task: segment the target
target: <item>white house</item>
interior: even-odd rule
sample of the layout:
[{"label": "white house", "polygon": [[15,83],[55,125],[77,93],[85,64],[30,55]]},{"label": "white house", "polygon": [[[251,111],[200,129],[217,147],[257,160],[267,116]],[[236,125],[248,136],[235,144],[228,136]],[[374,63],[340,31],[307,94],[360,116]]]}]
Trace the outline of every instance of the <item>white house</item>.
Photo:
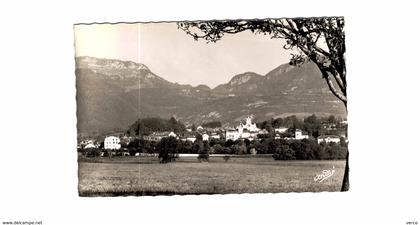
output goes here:
[{"label": "white house", "polygon": [[240,138],[240,134],[237,130],[229,129],[231,130],[226,130],[225,135],[226,140],[230,140],[235,141]]},{"label": "white house", "polygon": [[210,135],[210,139],[220,139],[220,135],[215,133],[214,133]]},{"label": "white house", "polygon": [[195,142],[196,138],[194,137],[187,137],[186,140],[191,142]]},{"label": "white house", "polygon": [[284,133],[289,129],[286,127],[278,127],[280,128],[276,128],[274,129],[276,133]]},{"label": "white house", "polygon": [[96,146],[92,143],[87,144],[85,147],[84,145],[84,149],[96,148]]},{"label": "white house", "polygon": [[317,138],[318,144],[322,143],[323,142],[329,143],[332,142],[336,143],[340,143],[340,137],[336,135],[322,135]]},{"label": "white house", "polygon": [[202,137],[203,141],[208,141],[209,139],[209,135],[207,134],[203,134]]},{"label": "white house", "polygon": [[297,129],[295,131],[295,139],[297,140],[308,139],[309,137],[308,133],[306,132],[301,131],[303,130]]},{"label": "white house", "polygon": [[[95,140],[91,139],[85,139],[87,140],[82,140],[78,145],[78,147],[82,148],[80,147],[84,146],[83,148],[85,149],[87,145],[91,144],[88,148],[94,148],[98,147],[98,145]],[[92,146],[93,144],[93,147]]]},{"label": "white house", "polygon": [[117,150],[121,148],[120,139],[117,137],[113,136],[109,136],[105,138],[104,143],[104,148],[106,149]]}]

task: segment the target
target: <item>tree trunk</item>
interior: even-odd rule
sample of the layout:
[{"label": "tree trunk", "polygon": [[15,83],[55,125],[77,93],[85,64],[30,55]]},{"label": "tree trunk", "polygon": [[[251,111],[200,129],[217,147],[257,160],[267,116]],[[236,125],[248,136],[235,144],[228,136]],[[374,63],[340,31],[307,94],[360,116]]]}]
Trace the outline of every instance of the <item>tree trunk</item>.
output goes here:
[{"label": "tree trunk", "polygon": [[349,151],[347,151],[346,162],[344,175],[341,189],[342,192],[350,190],[349,189],[349,167],[348,163],[349,159]]},{"label": "tree trunk", "polygon": [[[345,169],[342,184],[341,191],[344,192],[349,190],[349,153],[348,144],[347,147],[346,162]],[[347,101],[345,102],[343,102],[345,106],[346,110],[346,115],[348,114],[347,105]],[[347,134],[348,132],[348,126],[347,128]]]},{"label": "tree trunk", "polygon": [[[330,79],[329,75],[327,71],[328,70],[323,67],[322,63],[317,63],[315,62],[317,61],[311,60],[316,63],[321,72],[323,74],[323,78],[325,79],[328,86],[332,94],[336,96],[338,99],[342,101],[345,107],[347,113],[347,103],[346,86],[344,86],[344,89],[340,89],[341,93],[335,88],[333,83]],[[346,162],[344,175],[342,183],[341,190],[342,192],[350,190],[349,189],[349,167],[348,163],[349,159],[349,151],[347,148]]]}]

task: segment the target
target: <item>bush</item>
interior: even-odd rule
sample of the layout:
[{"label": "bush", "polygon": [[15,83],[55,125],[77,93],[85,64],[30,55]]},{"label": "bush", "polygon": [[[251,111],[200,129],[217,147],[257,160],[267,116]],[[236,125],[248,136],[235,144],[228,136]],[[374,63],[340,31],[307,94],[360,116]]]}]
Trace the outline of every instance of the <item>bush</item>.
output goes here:
[{"label": "bush", "polygon": [[192,152],[190,153],[196,154],[200,154],[201,150],[202,152],[203,146],[203,141],[200,139],[196,139],[193,144],[192,147]]},{"label": "bush", "polygon": [[95,148],[88,148],[90,149],[85,149],[85,156],[88,157],[96,157],[100,156],[101,152],[99,149]]},{"label": "bush", "polygon": [[138,151],[134,148],[129,148],[129,150],[128,151],[130,156],[135,156],[135,155]]},{"label": "bush", "polygon": [[295,153],[293,149],[288,146],[290,145],[282,145],[277,148],[275,153],[273,154],[273,158],[276,160],[292,160],[296,159]]},{"label": "bush", "polygon": [[214,153],[219,154],[224,154],[224,148],[219,144],[217,144],[213,146],[214,152]]},{"label": "bush", "polygon": [[345,159],[348,151],[347,147],[344,147],[339,144],[333,143],[328,143],[326,146],[325,150],[327,154],[327,159]]},{"label": "bush", "polygon": [[231,150],[233,154],[246,154],[247,152],[247,150],[245,144],[238,144],[231,146]]},{"label": "bush", "polygon": [[106,150],[104,150],[103,153],[102,157],[106,157],[111,158],[112,156],[112,151],[108,149]]},{"label": "bush", "polygon": [[224,148],[223,149],[222,155],[223,154],[233,154],[233,152],[231,148],[227,147],[226,147]]},{"label": "bush", "polygon": [[177,141],[174,137],[171,137],[167,138],[162,138],[160,142],[158,143],[157,148],[159,151],[159,155],[158,157],[160,161],[160,163],[166,163],[174,161],[178,158],[177,149]]},{"label": "bush", "polygon": [[316,145],[314,149],[313,150],[314,155],[314,159],[320,160],[328,158],[327,157],[327,153],[325,152],[325,148],[320,145]]},{"label": "bush", "polygon": [[267,154],[269,151],[269,145],[272,140],[270,139],[264,139],[260,142],[256,141],[255,144],[254,143],[256,149],[258,153],[263,154]]},{"label": "bush", "polygon": [[204,141],[203,146],[203,147],[198,150],[198,159],[200,162],[203,161],[209,161],[209,157],[210,147],[208,141]]},{"label": "bush", "polygon": [[177,144],[180,145],[179,152],[182,153],[193,153],[193,143],[191,141],[187,140],[183,142],[182,141]]},{"label": "bush", "polygon": [[238,140],[236,145],[232,146],[233,147],[232,152],[235,154],[247,154],[247,146],[245,141],[239,140]]},{"label": "bush", "polygon": [[234,141],[229,139],[229,140],[226,141],[224,145],[226,147],[230,147],[236,143]]}]

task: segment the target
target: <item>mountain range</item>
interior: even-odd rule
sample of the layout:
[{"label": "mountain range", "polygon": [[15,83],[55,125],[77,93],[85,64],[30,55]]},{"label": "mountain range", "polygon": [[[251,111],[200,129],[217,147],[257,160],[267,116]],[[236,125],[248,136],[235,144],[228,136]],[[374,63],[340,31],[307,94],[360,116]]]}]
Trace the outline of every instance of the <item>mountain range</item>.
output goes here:
[{"label": "mountain range", "polygon": [[76,58],[76,73],[78,133],[87,135],[94,134],[100,134],[126,130],[137,118],[154,117],[168,118],[172,116],[188,125],[193,124],[197,125],[214,120],[220,121],[225,125],[235,125],[247,115],[253,114],[256,121],[291,115],[304,116],[312,114],[316,114],[320,116],[333,115],[340,117],[345,117],[346,111],[342,103],[332,95],[315,64],[307,63],[298,67],[287,64],[283,64],[264,75],[250,72],[234,75],[227,83],[219,85],[212,89],[205,85],[196,86],[179,84],[170,82],[155,74],[144,64],[113,59],[104,59],[84,56]]}]

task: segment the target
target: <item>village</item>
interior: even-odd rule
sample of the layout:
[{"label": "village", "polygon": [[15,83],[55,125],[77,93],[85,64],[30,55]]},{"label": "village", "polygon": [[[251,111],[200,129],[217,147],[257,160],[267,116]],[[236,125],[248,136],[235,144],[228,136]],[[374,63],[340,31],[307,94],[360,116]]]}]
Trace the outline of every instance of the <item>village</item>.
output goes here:
[{"label": "village", "polygon": [[[291,127],[281,126],[273,127],[266,121],[258,125],[253,120],[253,116],[249,115],[235,127],[209,127],[200,125],[196,127],[187,127],[183,132],[167,131],[156,131],[146,135],[141,135],[133,136],[126,133],[117,135],[108,135],[101,139],[86,138],[80,141],[77,147],[81,156],[128,156],[157,155],[160,151],[158,144],[165,138],[172,138],[177,140],[179,146],[178,151],[181,155],[197,155],[199,151],[192,146],[199,141],[209,143],[209,154],[273,154],[277,151],[273,145],[303,141],[307,143],[322,145],[335,144],[344,146],[348,142],[346,131],[347,121],[343,120],[339,121],[332,120],[328,122],[322,122],[319,118],[317,130],[309,129],[305,123],[308,119],[300,121],[303,125],[302,129],[296,128],[296,124]],[[269,144],[272,142],[277,144]]]}]

